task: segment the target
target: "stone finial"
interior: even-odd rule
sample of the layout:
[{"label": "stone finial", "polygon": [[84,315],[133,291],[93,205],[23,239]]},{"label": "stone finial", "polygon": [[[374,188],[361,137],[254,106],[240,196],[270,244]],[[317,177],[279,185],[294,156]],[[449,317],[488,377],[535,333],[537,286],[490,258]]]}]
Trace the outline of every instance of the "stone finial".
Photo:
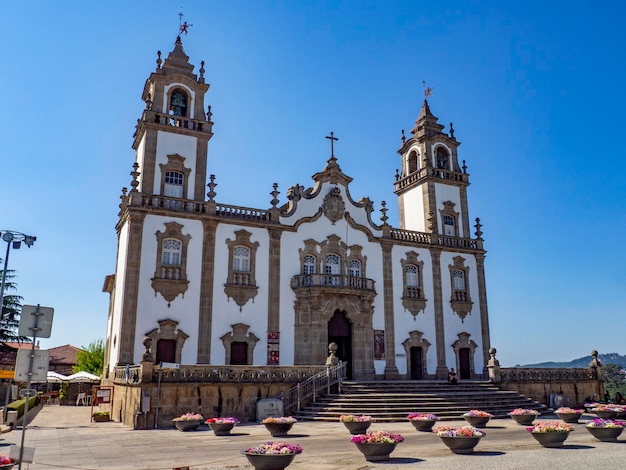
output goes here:
[{"label": "stone finial", "polygon": [[454,135],[455,129],[454,131],[453,124],[454,123],[450,122],[450,136],[453,140],[455,138]]},{"label": "stone finial", "polygon": [[476,230],[475,234],[477,239],[482,240],[484,240],[482,238],[483,232],[481,231],[482,225],[481,223],[480,225],[480,219],[478,218],[476,218],[476,222],[475,226]]},{"label": "stone finial", "polygon": [[210,202],[214,202],[214,199],[216,195],[216,193],[214,190],[217,185],[218,184],[214,182],[215,178],[215,174],[211,174],[209,177],[211,182],[206,185],[209,187],[209,193],[208,191],[207,196]]},{"label": "stone finial", "polygon": [[495,348],[491,347],[488,351],[490,356],[487,366],[488,369],[489,379],[492,382],[497,383],[501,381],[501,373],[499,361],[495,358],[496,352],[497,352]]},{"label": "stone finial", "polygon": [[273,183],[273,191],[270,193],[269,194],[273,196],[273,199],[271,200],[272,208],[276,208],[279,201],[277,198],[277,197],[280,193],[281,192],[277,191],[278,184],[277,183]]},{"label": "stone finial", "polygon": [[395,177],[395,181],[398,181],[400,178],[399,170],[397,168],[396,170]]},{"label": "stone finial", "polygon": [[205,71],[204,67],[205,63],[204,61],[201,61],[201,67],[199,70],[199,77],[198,82],[200,83],[204,83],[204,75]]},{"label": "stone finial", "polygon": [[152,359],[151,351],[152,339],[148,337],[146,337],[143,342],[144,348],[145,346],[145,351],[141,359],[145,362],[153,362],[153,357]]},{"label": "stone finial", "polygon": [[427,223],[427,227],[431,233],[432,232],[434,231],[434,215],[433,211],[429,211],[429,215],[427,219],[428,225]]},{"label": "stone finial", "polygon": [[463,160],[463,164],[462,169],[464,174],[468,173],[467,172],[467,169],[466,160]]},{"label": "stone finial", "polygon": [[158,57],[156,61],[157,65],[157,69],[161,69],[162,65],[161,52],[160,50],[156,52]]},{"label": "stone finial", "polygon": [[132,188],[130,192],[138,192],[137,188],[139,184],[138,178],[141,173],[137,171],[139,167],[139,165],[136,161],[133,165],[133,171],[129,173],[132,177],[131,186]]},{"label": "stone finial", "polygon": [[402,144],[404,144],[406,140],[404,128],[403,130],[402,128],[401,133],[401,138]]},{"label": "stone finial", "polygon": [[381,201],[381,206],[383,207],[379,210],[382,214],[382,216],[380,218],[380,219],[383,223],[383,225],[387,225],[388,216],[387,215],[388,210],[386,207],[386,203],[385,201]]},{"label": "stone finial", "polygon": [[151,110],[153,105],[152,98],[151,94],[149,93],[148,92],[147,97],[145,102],[146,104],[146,110]]},{"label": "stone finial", "polygon": [[336,353],[338,349],[337,343],[331,342],[328,347],[329,351],[329,355],[326,361],[326,366],[333,366],[338,364],[338,358],[336,357]]}]

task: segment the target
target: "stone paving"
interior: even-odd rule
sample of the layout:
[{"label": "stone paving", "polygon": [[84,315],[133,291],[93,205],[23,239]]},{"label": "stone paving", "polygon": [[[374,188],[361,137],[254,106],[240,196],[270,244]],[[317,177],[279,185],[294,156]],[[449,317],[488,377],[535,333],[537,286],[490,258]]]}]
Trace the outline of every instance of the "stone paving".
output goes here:
[{"label": "stone paving", "polygon": [[[173,428],[153,430],[132,430],[116,422],[90,423],[90,407],[60,406],[45,406],[32,417],[25,434],[25,447],[35,448],[33,463],[23,463],[22,468],[31,470],[62,469],[171,469],[188,467],[192,470],[253,469],[241,451],[249,447],[271,440],[301,444],[303,450],[288,468],[296,470],[437,469],[611,469],[626,468],[626,435],[620,436],[617,443],[597,442],[584,428],[584,422],[594,416],[585,414],[562,448],[543,448],[519,425],[509,419],[492,420],[487,424],[486,433],[472,455],[453,455],[433,433],[417,432],[409,422],[373,424],[370,430],[382,429],[403,434],[406,440],[399,444],[387,462],[368,462],[350,441],[350,435],[341,423],[298,422],[285,438],[272,438],[263,425],[252,423],[239,424],[229,436],[217,437],[205,425],[195,432],[180,432]],[[0,452],[9,453],[9,446],[20,444],[22,433],[19,425],[16,430],[0,436]],[[464,425],[466,421],[451,421],[445,425]],[[541,420],[557,419],[550,414]]]}]

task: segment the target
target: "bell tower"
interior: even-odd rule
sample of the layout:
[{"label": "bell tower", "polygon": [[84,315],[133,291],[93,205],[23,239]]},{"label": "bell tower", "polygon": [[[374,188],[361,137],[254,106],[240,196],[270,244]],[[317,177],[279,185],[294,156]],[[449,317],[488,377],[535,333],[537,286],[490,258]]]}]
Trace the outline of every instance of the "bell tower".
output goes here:
[{"label": "bell tower", "polygon": [[205,201],[208,142],[213,136],[210,106],[205,114],[204,96],[209,87],[204,78],[204,61],[199,70],[199,76],[193,73],[194,66],[189,63],[189,58],[184,51],[180,36],[178,36],[173,49],[163,62],[159,51],[155,70],[146,81],[142,96],[146,106],[137,124],[134,136],[133,148],[136,152],[136,162],[139,166],[138,190],[142,193],[199,201]]},{"label": "bell tower", "polygon": [[399,210],[400,228],[408,230],[441,234],[439,235],[470,238],[466,188],[469,186],[469,176],[466,172],[466,165],[459,166],[457,149],[460,144],[455,137],[451,122],[449,134],[443,132],[444,127],[432,113],[425,98],[414,127],[411,131],[412,136],[408,139],[402,133],[402,145],[398,152],[401,156],[401,173],[396,172],[395,191],[399,199]]}]

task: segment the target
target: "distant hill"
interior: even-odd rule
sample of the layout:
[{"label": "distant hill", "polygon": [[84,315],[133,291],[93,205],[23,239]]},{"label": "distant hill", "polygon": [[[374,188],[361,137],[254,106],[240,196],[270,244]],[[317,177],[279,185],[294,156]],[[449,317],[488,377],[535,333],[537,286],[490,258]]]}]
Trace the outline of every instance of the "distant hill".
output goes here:
[{"label": "distant hill", "polygon": [[[534,364],[530,364],[514,367],[535,368],[583,368],[588,367],[592,359],[591,355],[583,357],[567,362],[546,362]],[[620,365],[622,368],[626,369],[626,355],[621,355],[617,353],[610,353],[606,354],[599,354],[598,358],[604,366],[605,365],[611,363]]]}]

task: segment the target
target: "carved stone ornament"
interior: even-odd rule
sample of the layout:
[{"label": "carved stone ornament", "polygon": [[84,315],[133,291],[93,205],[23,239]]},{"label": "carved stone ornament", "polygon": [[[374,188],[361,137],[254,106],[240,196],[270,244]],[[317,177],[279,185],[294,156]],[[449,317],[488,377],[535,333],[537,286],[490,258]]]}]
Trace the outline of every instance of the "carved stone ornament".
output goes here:
[{"label": "carved stone ornament", "polygon": [[342,219],[344,215],[345,209],[345,204],[341,196],[341,192],[339,188],[335,187],[328,193],[324,199],[323,206],[322,206],[324,214],[334,225],[337,221]]},{"label": "carved stone ornament", "polygon": [[414,317],[414,322],[418,314],[425,309],[426,303],[426,299],[413,298],[403,297],[402,302],[403,307],[411,313]]},{"label": "carved stone ornament", "polygon": [[243,307],[250,299],[254,299],[257,294],[258,290],[258,286],[247,286],[227,284],[226,283],[224,291],[228,298],[232,298],[239,307],[241,312]]},{"label": "carved stone ornament", "polygon": [[155,297],[159,292],[168,303],[168,308],[172,301],[179,295],[185,293],[188,287],[189,281],[185,280],[159,279],[154,278],[152,280],[152,286],[155,292]]},{"label": "carved stone ornament", "polygon": [[473,302],[469,301],[463,301],[451,300],[451,305],[452,309],[461,319],[463,323],[466,316],[471,313]]}]

